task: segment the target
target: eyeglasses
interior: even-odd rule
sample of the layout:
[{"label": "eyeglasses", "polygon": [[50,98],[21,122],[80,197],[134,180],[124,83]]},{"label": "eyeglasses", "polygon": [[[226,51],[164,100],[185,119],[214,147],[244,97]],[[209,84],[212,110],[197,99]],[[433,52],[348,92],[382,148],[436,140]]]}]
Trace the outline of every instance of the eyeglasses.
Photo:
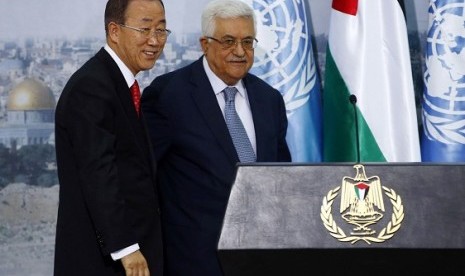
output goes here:
[{"label": "eyeglasses", "polygon": [[159,41],[166,41],[167,37],[170,35],[171,31],[168,29],[156,29],[152,32],[153,31],[149,28],[138,28],[130,26],[123,24],[118,24],[119,26],[124,27],[129,29],[134,30],[142,34],[148,39],[152,37],[154,37]]},{"label": "eyeglasses", "polygon": [[240,43],[241,44],[243,49],[248,50],[252,50],[257,46],[258,40],[255,38],[246,38],[242,40],[238,41],[232,38],[225,38],[221,40],[217,39],[216,38],[207,36],[206,38],[210,39],[222,45],[223,50],[231,49],[237,47],[238,43]]}]

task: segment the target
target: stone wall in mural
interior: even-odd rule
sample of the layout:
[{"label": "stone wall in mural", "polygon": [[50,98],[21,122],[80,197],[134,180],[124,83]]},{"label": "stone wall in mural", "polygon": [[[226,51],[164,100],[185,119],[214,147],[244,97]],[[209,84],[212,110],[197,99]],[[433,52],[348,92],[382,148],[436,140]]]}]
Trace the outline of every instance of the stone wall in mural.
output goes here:
[{"label": "stone wall in mural", "polygon": [[52,275],[55,231],[59,186],[55,185],[51,187],[43,187],[33,186],[22,183],[13,183],[0,190],[0,275],[16,276],[29,275]]}]

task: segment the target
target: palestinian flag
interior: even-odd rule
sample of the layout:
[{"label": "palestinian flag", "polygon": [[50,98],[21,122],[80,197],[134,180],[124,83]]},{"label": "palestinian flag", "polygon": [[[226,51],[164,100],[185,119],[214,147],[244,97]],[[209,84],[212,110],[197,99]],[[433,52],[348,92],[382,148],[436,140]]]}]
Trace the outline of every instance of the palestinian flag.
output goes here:
[{"label": "palestinian flag", "polygon": [[333,0],[332,7],[325,73],[323,104],[323,118],[324,162],[420,162],[419,134],[405,18],[400,5],[396,0]]}]

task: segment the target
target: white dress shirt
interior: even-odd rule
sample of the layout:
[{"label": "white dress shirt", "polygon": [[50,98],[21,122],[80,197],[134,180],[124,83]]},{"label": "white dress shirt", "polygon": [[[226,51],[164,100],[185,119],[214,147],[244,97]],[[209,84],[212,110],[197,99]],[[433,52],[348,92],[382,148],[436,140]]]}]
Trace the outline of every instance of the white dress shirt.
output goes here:
[{"label": "white dress shirt", "polygon": [[[256,156],[256,138],[255,133],[254,124],[251,111],[246,89],[242,81],[240,81],[233,86],[237,88],[239,93],[236,93],[235,104],[236,110],[243,124]],[[226,84],[211,70],[205,57],[203,57],[203,66],[217,99],[219,105],[221,109],[224,117],[225,100],[224,96],[222,92],[225,88],[230,86]]]}]

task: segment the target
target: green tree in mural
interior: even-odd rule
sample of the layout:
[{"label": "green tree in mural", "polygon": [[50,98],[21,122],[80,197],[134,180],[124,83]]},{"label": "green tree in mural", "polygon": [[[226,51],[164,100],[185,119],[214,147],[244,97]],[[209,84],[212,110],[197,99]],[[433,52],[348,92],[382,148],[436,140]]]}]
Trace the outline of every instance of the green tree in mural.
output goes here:
[{"label": "green tree in mural", "polygon": [[16,181],[25,182],[32,185],[49,186],[56,184],[56,170],[49,170],[49,164],[55,164],[55,150],[53,146],[47,144],[45,145],[30,145],[24,146],[17,150],[18,165],[18,171],[16,171]]},{"label": "green tree in mural", "polygon": [[10,160],[10,152],[8,148],[7,148],[2,144],[0,144],[0,189],[4,187],[10,182],[12,181],[12,172]]}]

